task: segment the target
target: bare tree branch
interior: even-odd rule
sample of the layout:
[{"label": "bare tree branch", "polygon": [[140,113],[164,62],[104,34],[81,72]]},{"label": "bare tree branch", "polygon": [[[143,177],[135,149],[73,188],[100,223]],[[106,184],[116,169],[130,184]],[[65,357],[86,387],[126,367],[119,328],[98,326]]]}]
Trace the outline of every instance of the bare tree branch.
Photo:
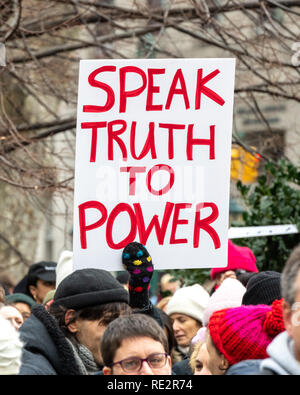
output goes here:
[{"label": "bare tree branch", "polygon": [[12,244],[1,232],[0,234],[0,238],[14,253],[15,254],[18,256],[22,263],[28,267],[30,266],[29,262],[27,260],[19,250],[15,247]]}]

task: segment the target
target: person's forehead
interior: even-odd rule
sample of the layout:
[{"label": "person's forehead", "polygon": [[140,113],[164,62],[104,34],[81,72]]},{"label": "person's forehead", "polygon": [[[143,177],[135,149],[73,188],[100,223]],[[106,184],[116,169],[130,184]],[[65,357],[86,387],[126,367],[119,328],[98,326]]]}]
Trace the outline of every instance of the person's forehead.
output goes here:
[{"label": "person's forehead", "polygon": [[203,343],[199,349],[197,356],[197,360],[204,360],[207,356],[207,348],[206,343]]},{"label": "person's forehead", "polygon": [[171,319],[173,320],[177,320],[181,318],[188,320],[196,321],[195,319],[185,314],[179,313],[172,313],[170,316]]},{"label": "person's forehead", "polygon": [[11,306],[4,306],[1,310],[2,315],[3,315],[7,318],[20,317],[22,318],[21,314],[15,307]]},{"label": "person's forehead", "polygon": [[134,337],[130,338],[127,338],[123,340],[120,346],[116,351],[114,360],[119,360],[132,357],[146,358],[149,355],[155,353],[164,353],[165,351],[163,345],[159,342],[149,337]]},{"label": "person's forehead", "polygon": [[19,301],[21,302],[15,302],[14,305],[15,308],[18,309],[26,310],[31,311],[30,307],[27,303],[23,302]]}]

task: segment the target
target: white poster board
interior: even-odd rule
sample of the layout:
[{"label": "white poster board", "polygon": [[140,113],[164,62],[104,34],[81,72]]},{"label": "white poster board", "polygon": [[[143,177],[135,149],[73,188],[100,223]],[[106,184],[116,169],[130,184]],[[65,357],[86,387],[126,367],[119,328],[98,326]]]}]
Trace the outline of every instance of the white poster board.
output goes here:
[{"label": "white poster board", "polygon": [[77,118],[75,176],[73,249],[74,255],[74,268],[94,267],[113,271],[122,269],[121,256],[123,248],[130,242],[137,241],[145,245],[153,259],[155,269],[227,267],[227,255],[230,171],[235,59],[212,59],[182,59],[84,60],[80,62]]}]

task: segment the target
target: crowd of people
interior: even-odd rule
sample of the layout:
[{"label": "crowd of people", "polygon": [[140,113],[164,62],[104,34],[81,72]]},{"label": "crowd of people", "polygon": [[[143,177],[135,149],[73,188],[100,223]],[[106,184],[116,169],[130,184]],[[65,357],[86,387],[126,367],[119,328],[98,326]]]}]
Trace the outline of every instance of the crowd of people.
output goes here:
[{"label": "crowd of people", "polygon": [[72,252],[64,251],[56,262],[39,262],[31,265],[27,273],[18,284],[11,286],[2,278],[0,289],[0,374],[7,375],[294,375],[300,374],[300,244],[292,251],[281,273],[272,271],[258,271],[256,259],[249,247],[241,247],[228,240],[228,267],[211,269],[209,283],[186,286],[166,272],[161,274],[159,294],[155,301],[151,296],[151,281],[155,267],[147,248],[138,242],[129,243],[119,255],[125,271],[118,275],[101,269],[89,268],[74,270]]}]

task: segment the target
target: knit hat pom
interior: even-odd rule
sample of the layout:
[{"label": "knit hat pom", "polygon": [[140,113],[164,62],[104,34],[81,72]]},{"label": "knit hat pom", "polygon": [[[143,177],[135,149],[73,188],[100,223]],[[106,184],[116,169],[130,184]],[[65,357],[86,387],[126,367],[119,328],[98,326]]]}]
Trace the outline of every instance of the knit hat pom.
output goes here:
[{"label": "knit hat pom", "polygon": [[264,331],[270,336],[274,337],[285,330],[283,319],[282,306],[283,299],[279,299],[281,300],[275,300],[272,305],[272,310],[267,313],[265,322],[263,328]]}]

